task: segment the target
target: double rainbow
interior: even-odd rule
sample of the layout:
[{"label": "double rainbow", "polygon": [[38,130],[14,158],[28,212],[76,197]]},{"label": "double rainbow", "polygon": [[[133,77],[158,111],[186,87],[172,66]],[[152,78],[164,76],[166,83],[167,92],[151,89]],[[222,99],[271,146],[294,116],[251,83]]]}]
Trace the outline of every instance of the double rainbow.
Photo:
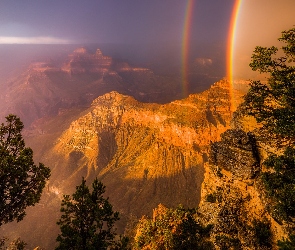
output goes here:
[{"label": "double rainbow", "polygon": [[[184,24],[183,28],[182,47],[182,78],[183,94],[185,98],[188,94],[188,77],[189,51],[190,31],[192,23],[194,0],[187,0],[185,12]],[[242,0],[235,0],[232,11],[229,28],[228,35],[227,43],[226,64],[226,76],[231,85],[230,92],[232,99],[233,77],[233,72],[234,68],[233,64],[235,44],[235,36],[237,27],[237,23],[239,14],[241,8]],[[231,110],[235,109],[233,100]]]}]

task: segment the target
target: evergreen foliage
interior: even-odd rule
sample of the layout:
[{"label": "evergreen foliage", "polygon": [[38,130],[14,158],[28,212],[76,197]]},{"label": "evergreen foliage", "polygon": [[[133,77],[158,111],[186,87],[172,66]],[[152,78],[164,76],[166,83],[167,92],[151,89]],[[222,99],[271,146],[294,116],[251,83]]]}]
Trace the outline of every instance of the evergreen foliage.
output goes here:
[{"label": "evergreen foliage", "polygon": [[282,48],[283,56],[275,58],[279,48],[273,47],[256,47],[252,56],[252,61],[250,64],[251,69],[263,73],[267,73],[270,75],[267,82],[255,81],[251,81],[250,88],[241,107],[244,112],[255,117],[257,121],[263,125],[263,130],[268,132],[269,136],[274,137],[278,140],[279,143],[286,142],[294,144],[295,130],[295,68],[294,64],[295,60],[295,28],[282,32],[282,36],[279,40],[286,44]]},{"label": "evergreen foliage", "polygon": [[[268,169],[261,173],[261,178],[268,203],[267,207],[272,215],[278,222],[283,223],[293,224],[295,217],[295,65],[295,28],[282,32],[282,36],[278,39],[285,44],[281,47],[282,56],[277,56],[279,49],[273,46],[269,48],[263,47],[256,47],[250,65],[254,71],[270,74],[266,82],[256,81],[251,82],[249,91],[245,97],[245,101],[241,106],[241,110],[248,115],[253,115],[262,126],[259,131],[269,141],[275,142],[276,147],[283,149],[283,153],[278,150],[276,154],[272,153],[262,164]],[[288,244],[286,240],[285,245]]]},{"label": "evergreen foliage", "polygon": [[207,202],[214,203],[217,201],[217,197],[216,193],[209,193],[211,194],[207,194],[206,199]]},{"label": "evergreen foliage", "polygon": [[262,221],[255,219],[252,222],[253,227],[252,228],[252,229],[254,232],[255,245],[258,247],[263,247],[266,249],[271,249],[272,245],[271,243],[272,241],[272,235],[270,222],[266,219],[262,220]]},{"label": "evergreen foliage", "polygon": [[295,234],[293,234],[289,236],[289,239],[285,239],[281,241],[278,241],[278,244],[277,244],[279,248],[279,250],[294,250],[295,248]]},{"label": "evergreen foliage", "polygon": [[33,152],[31,148],[25,147],[25,143],[22,137],[21,132],[23,128],[23,124],[17,116],[13,115],[6,116],[6,124],[2,123],[0,127],[0,225],[10,222],[14,220],[19,221],[23,219],[26,213],[25,212],[26,207],[35,205],[40,199],[42,191],[45,186],[46,182],[50,175],[50,169],[46,167],[40,162],[38,166],[33,163]]},{"label": "evergreen foliage", "polygon": [[216,235],[215,241],[216,245],[221,249],[219,250],[226,250],[230,249],[237,250],[241,249],[241,243],[239,239],[235,237],[230,237],[226,235],[218,235],[217,237]]},{"label": "evergreen foliage", "polygon": [[272,171],[262,173],[262,179],[267,197],[269,197],[271,201],[271,211],[275,219],[279,221],[292,221],[292,218],[295,218],[295,147],[287,147],[282,155],[276,155],[272,154],[265,160],[264,165]]},{"label": "evergreen foliage", "polygon": [[65,249],[80,250],[108,249],[108,247],[116,245],[114,239],[116,235],[113,228],[116,221],[119,220],[119,212],[114,212],[112,206],[107,199],[102,196],[105,191],[105,186],[96,178],[92,184],[92,191],[87,187],[85,179],[83,177],[81,185],[76,187],[76,191],[72,196],[68,195],[64,195],[64,199],[62,200],[61,209],[62,214],[61,219],[56,223],[60,226],[61,234],[58,235],[57,240],[60,243],[56,249],[60,250]]},{"label": "evergreen foliage", "polygon": [[195,218],[196,213],[196,209],[186,209],[179,205],[176,209],[169,209],[159,204],[159,207],[154,210],[154,219],[148,219],[144,217],[140,220],[137,226],[137,232],[134,241],[134,248],[137,249],[176,249],[180,250],[191,249],[213,249],[213,244],[208,239],[211,228],[211,226],[204,227],[197,222]]}]

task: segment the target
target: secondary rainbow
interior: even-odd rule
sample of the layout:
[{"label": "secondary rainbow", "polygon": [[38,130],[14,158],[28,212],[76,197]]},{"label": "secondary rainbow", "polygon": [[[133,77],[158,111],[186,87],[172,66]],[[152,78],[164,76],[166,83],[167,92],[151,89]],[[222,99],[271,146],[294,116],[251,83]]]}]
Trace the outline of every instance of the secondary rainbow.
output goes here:
[{"label": "secondary rainbow", "polygon": [[[190,39],[190,35],[192,19],[193,14],[194,0],[187,0],[185,11],[185,15],[184,22],[182,38],[182,87],[184,98],[189,94],[188,87],[189,55]],[[232,95],[233,81],[233,70],[235,42],[235,36],[237,25],[238,18],[242,3],[242,0],[236,0],[234,3],[228,32],[227,47],[226,66],[227,70],[226,74],[229,81],[231,85],[231,97],[233,101]],[[232,105],[231,110],[235,109],[234,104],[232,100]]]},{"label": "secondary rainbow", "polygon": [[234,60],[235,41],[235,37],[239,13],[241,8],[242,0],[236,0],[234,4],[230,23],[228,35],[227,48],[227,59],[226,63],[227,73],[227,78],[230,83],[231,106],[231,111],[235,110],[235,105],[233,95],[233,88]]},{"label": "secondary rainbow", "polygon": [[188,83],[189,55],[189,50],[191,23],[193,11],[194,0],[188,0],[186,5],[185,12],[184,25],[182,37],[182,81],[183,93],[184,97],[188,96],[189,91],[188,90]]}]

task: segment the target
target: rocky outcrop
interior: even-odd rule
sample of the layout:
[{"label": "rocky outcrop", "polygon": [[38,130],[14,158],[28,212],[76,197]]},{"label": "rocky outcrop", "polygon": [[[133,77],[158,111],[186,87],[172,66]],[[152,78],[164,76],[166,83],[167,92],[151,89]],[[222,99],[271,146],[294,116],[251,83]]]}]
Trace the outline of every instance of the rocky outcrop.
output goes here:
[{"label": "rocky outcrop", "polygon": [[[202,187],[201,201],[199,210],[202,223],[214,225],[211,238],[217,249],[228,248],[235,247],[239,249],[276,249],[276,241],[286,236],[286,230],[272,218],[268,212],[261,188],[260,179],[256,176],[262,169],[260,158],[261,154],[258,149],[258,144],[255,140],[255,136],[249,132],[247,133],[238,129],[230,129],[221,135],[221,140],[212,144],[209,158],[209,162],[205,164],[205,175]],[[260,238],[258,226],[264,230],[269,229],[272,236],[264,241]]]},{"label": "rocky outcrop", "polygon": [[[90,107],[79,114],[75,113],[75,117],[66,112],[61,112],[59,116],[47,122],[34,123],[34,132],[41,128],[43,132],[27,138],[37,156],[37,160],[52,168],[52,175],[43,198],[37,207],[31,209],[24,221],[20,222],[17,226],[13,225],[14,229],[23,230],[23,236],[27,232],[37,230],[36,235],[44,241],[45,246],[52,246],[58,231],[56,223],[62,195],[73,193],[75,186],[81,183],[81,177],[85,176],[88,184],[97,176],[106,186],[106,196],[121,215],[119,229],[123,229],[130,217],[140,217],[144,215],[151,215],[151,211],[161,203],[168,207],[175,207],[180,203],[187,207],[195,207],[199,204],[201,196],[201,186],[204,179],[204,168],[208,161],[209,143],[221,140],[220,135],[229,128],[233,111],[232,106],[232,88],[228,82],[221,80],[202,93],[190,95],[187,99],[173,101],[167,104],[143,103],[130,96],[113,91],[94,99]],[[222,180],[215,177],[216,172],[212,171],[209,179],[212,183],[212,192],[216,191]],[[215,220],[214,214],[221,210],[207,202],[208,210],[204,217],[208,216]],[[37,221],[37,226],[31,221]],[[46,216],[42,215],[46,209]],[[207,172],[205,178],[208,182]],[[39,244],[37,240],[33,245]]]},{"label": "rocky outcrop", "polygon": [[59,185],[62,192],[67,193],[72,191],[71,187],[79,182],[82,175],[90,179],[98,175],[108,188],[107,193],[115,207],[124,214],[134,214],[138,216],[148,213],[161,202],[168,206],[173,206],[179,203],[189,206],[195,206],[199,203],[200,188],[203,178],[203,163],[207,161],[209,142],[220,140],[220,134],[228,128],[231,115],[228,83],[224,82],[218,82],[204,93],[192,95],[186,99],[173,102],[165,105],[140,103],[131,97],[112,92],[100,97],[93,101],[91,109],[82,117],[71,123],[69,129],[64,132],[53,149],[54,158],[60,160],[53,164],[59,166],[53,170],[52,185]]},{"label": "rocky outcrop", "polygon": [[232,173],[233,177],[239,179],[253,179],[256,175],[260,168],[259,163],[259,155],[256,143],[255,137],[250,133],[246,133],[242,130],[228,130],[221,135],[221,141],[212,144],[210,152],[210,164],[217,165],[223,169]]}]

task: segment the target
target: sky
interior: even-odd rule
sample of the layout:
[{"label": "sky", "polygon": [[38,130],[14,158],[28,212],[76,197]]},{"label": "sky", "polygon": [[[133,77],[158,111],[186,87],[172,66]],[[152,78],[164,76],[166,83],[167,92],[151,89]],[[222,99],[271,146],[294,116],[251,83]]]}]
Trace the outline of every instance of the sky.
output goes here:
[{"label": "sky", "polygon": [[258,72],[253,72],[248,65],[251,60],[252,53],[257,45],[265,47],[276,46],[280,48],[283,44],[278,41],[282,31],[290,29],[295,27],[295,0],[242,0],[240,6],[236,22],[236,29],[233,35],[234,35],[233,77],[237,79],[244,78],[249,79],[259,78]]},{"label": "sky", "polygon": [[[193,55],[195,57],[203,57],[207,60],[213,53],[220,53],[215,49],[219,47],[221,56],[227,56],[228,44],[230,37],[234,38],[232,45],[234,49],[233,70],[236,78],[243,78],[251,76],[248,66],[252,52],[257,45],[271,46],[275,43],[282,30],[292,28],[295,23],[295,0],[49,0],[0,0],[0,44],[72,44],[101,43],[124,44],[160,44],[165,45],[176,44],[176,52],[187,58],[193,53],[194,49],[206,50],[207,54]],[[236,19],[234,33],[229,30],[233,20],[233,10],[236,2],[240,3]]]},{"label": "sky", "polygon": [[[15,43],[33,42],[38,43],[42,42],[46,43],[148,43],[167,42],[171,41],[176,42],[180,42],[182,38],[187,0],[49,0],[1,0],[0,5],[0,37],[2,37],[2,42]],[[195,0],[193,6],[193,17],[191,31],[192,39],[199,39],[203,40],[216,39],[226,36],[233,0]]]}]

